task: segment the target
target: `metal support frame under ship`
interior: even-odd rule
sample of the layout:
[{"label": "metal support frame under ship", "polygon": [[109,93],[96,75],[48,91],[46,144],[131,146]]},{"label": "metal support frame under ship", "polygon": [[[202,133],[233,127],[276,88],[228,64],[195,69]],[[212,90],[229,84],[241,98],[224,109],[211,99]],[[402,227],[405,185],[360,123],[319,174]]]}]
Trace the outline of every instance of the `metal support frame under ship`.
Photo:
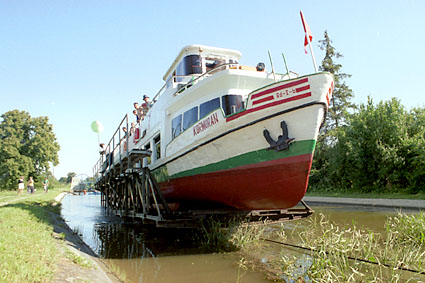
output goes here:
[{"label": "metal support frame under ship", "polygon": [[[123,219],[129,219],[157,227],[180,228],[198,228],[204,220],[211,218],[222,220],[236,218],[252,222],[263,222],[272,223],[300,219],[310,215],[314,212],[304,201],[300,201],[301,206],[287,209],[241,211],[228,209],[193,209],[184,211],[180,210],[172,210],[163,195],[155,178],[148,167],[140,168],[144,158],[151,156],[152,152],[148,150],[129,150],[125,147],[126,137],[120,138],[119,127],[128,126],[128,116],[126,115],[120,124],[109,144],[113,149],[126,148],[126,150],[119,150],[118,159],[113,162],[109,156],[102,155],[99,163],[94,167],[95,172],[102,172],[95,183],[95,189],[101,192],[101,206]],[[120,141],[115,144],[115,140]],[[105,166],[104,170],[100,169]]]}]

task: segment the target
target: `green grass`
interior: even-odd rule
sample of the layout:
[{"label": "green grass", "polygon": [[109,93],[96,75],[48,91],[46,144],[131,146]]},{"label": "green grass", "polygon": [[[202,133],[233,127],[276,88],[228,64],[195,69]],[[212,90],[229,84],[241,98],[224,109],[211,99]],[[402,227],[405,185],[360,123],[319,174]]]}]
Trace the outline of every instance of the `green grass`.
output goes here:
[{"label": "green grass", "polygon": [[[3,191],[1,192],[0,193],[0,205],[4,203],[8,202],[12,200],[16,200],[18,195],[16,191]],[[21,197],[22,198],[28,195],[25,193],[23,193]]]},{"label": "green grass", "polygon": [[425,212],[421,211],[420,213],[416,214],[408,215],[399,213],[396,217],[389,217],[386,224],[386,229],[389,234],[391,232],[392,241],[404,246],[410,246],[419,248],[421,247],[425,247]]},{"label": "green grass", "polygon": [[[294,256],[284,252],[278,260],[268,263],[274,272],[274,279],[280,282],[292,281],[308,278],[308,281],[317,282],[415,282],[425,279],[424,275],[399,269],[404,268],[425,272],[425,265],[422,261],[425,257],[425,214],[423,213],[409,215],[400,213],[396,216],[387,218],[385,233],[381,234],[357,227],[354,223],[346,226],[338,226],[321,213],[308,219],[308,223],[301,229],[295,229],[294,238],[302,246],[311,249],[310,253],[305,251],[303,255]],[[286,235],[281,241],[287,241]],[[370,263],[361,262],[367,259]]]},{"label": "green grass", "polygon": [[[425,273],[425,212],[414,214],[406,214],[400,213],[395,216],[388,217],[385,224],[386,229],[381,233],[374,232],[357,226],[354,222],[344,225],[338,225],[330,221],[328,217],[322,214],[316,214],[300,223],[285,223],[268,229],[266,225],[250,225],[245,222],[234,221],[224,222],[212,220],[206,222],[201,234],[206,246],[218,252],[238,251],[240,258],[238,265],[238,280],[242,277],[248,268],[265,273],[267,278],[276,282],[421,282],[425,281],[425,275],[419,273]],[[275,248],[271,253],[267,241],[263,243],[262,239],[272,239],[284,243],[294,244],[307,249],[285,248],[276,253]],[[402,270],[403,268],[419,271],[418,273]],[[285,229],[285,225],[289,225],[290,229]],[[370,261],[366,264],[363,260]]]},{"label": "green grass", "polygon": [[57,241],[53,236],[53,229],[51,217],[49,212],[60,213],[60,205],[53,206],[54,198],[60,193],[61,189],[49,190],[49,194],[37,190],[37,194],[18,196],[16,192],[0,192],[0,282],[43,282],[50,281],[53,275],[55,268],[55,263],[58,255],[57,250]]},{"label": "green grass", "polygon": [[425,193],[412,194],[392,193],[393,194],[387,193],[370,193],[348,192],[324,192],[316,191],[310,192],[312,191],[307,190],[306,196],[317,197],[333,197],[356,198],[372,198],[379,199],[377,198],[388,199],[414,199],[425,200]]},{"label": "green grass", "polygon": [[212,219],[208,219],[203,222],[199,233],[195,234],[195,240],[199,242],[204,251],[209,252],[229,252],[254,246],[260,242],[260,237],[263,233],[265,227],[261,225],[250,225],[244,220],[235,218],[233,219],[222,220]]}]

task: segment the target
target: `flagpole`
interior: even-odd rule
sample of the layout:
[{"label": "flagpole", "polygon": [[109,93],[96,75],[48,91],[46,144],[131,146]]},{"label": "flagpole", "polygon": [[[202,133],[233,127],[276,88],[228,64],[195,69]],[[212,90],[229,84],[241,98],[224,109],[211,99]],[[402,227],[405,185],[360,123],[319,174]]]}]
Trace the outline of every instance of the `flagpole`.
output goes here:
[{"label": "flagpole", "polygon": [[314,54],[312,46],[310,39],[311,33],[307,24],[305,21],[304,16],[302,11],[300,11],[300,15],[302,20],[303,27],[305,32],[305,37],[307,40],[312,57],[313,64],[314,66],[315,72],[318,72],[318,70]]},{"label": "flagpole", "polygon": [[318,70],[314,54],[312,47],[311,41],[310,40],[308,35],[307,38],[309,44],[309,48],[312,56],[312,60],[314,65],[315,72],[318,72]]}]

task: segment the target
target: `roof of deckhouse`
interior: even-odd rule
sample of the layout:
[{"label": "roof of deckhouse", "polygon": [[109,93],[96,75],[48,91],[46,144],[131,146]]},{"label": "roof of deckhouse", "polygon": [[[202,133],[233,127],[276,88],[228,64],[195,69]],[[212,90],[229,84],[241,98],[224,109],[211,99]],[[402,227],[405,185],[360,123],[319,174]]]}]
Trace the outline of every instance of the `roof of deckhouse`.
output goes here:
[{"label": "roof of deckhouse", "polygon": [[163,77],[164,82],[168,77],[174,70],[182,59],[184,57],[188,55],[198,54],[202,54],[205,56],[214,56],[214,55],[218,56],[220,55],[226,57],[230,57],[235,58],[239,60],[242,55],[239,51],[235,50],[220,48],[208,46],[200,45],[190,45],[183,47],[174,61]]}]

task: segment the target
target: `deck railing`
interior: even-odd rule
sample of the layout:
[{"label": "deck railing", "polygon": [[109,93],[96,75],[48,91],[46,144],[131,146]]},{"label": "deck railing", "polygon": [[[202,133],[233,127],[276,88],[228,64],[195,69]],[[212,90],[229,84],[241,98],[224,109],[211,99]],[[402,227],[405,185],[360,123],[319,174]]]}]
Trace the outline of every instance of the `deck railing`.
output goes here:
[{"label": "deck railing", "polygon": [[[121,163],[123,157],[128,156],[129,140],[130,132],[128,120],[128,114],[126,114],[115,131],[112,137],[106,146],[105,154],[101,154],[101,156],[93,168],[93,175],[96,179],[107,170],[111,170],[114,166],[114,161],[117,155]],[[176,96],[183,92],[207,76],[220,71],[228,69],[238,69],[239,64],[235,63],[224,63],[226,64],[221,64],[210,70],[202,74],[195,74],[184,76],[171,76],[154,96],[152,100],[152,106],[164,92],[171,79],[174,83],[175,78],[182,77],[185,81],[172,95]],[[125,142],[126,146],[123,154],[121,150],[122,146],[124,143],[121,137],[121,128],[124,124],[127,129],[127,134],[125,138]],[[108,163],[105,168],[104,162]],[[107,156],[110,160],[105,160]]]},{"label": "deck railing", "polygon": [[[129,125],[128,121],[129,119],[127,113],[121,121],[118,126],[105,148],[104,152],[103,152],[93,168],[93,176],[97,179],[99,175],[104,173],[108,170],[114,169],[114,162],[118,157],[121,164],[123,157],[128,156],[130,130],[128,126]],[[121,128],[125,126],[127,130],[127,134],[123,135]]]}]

